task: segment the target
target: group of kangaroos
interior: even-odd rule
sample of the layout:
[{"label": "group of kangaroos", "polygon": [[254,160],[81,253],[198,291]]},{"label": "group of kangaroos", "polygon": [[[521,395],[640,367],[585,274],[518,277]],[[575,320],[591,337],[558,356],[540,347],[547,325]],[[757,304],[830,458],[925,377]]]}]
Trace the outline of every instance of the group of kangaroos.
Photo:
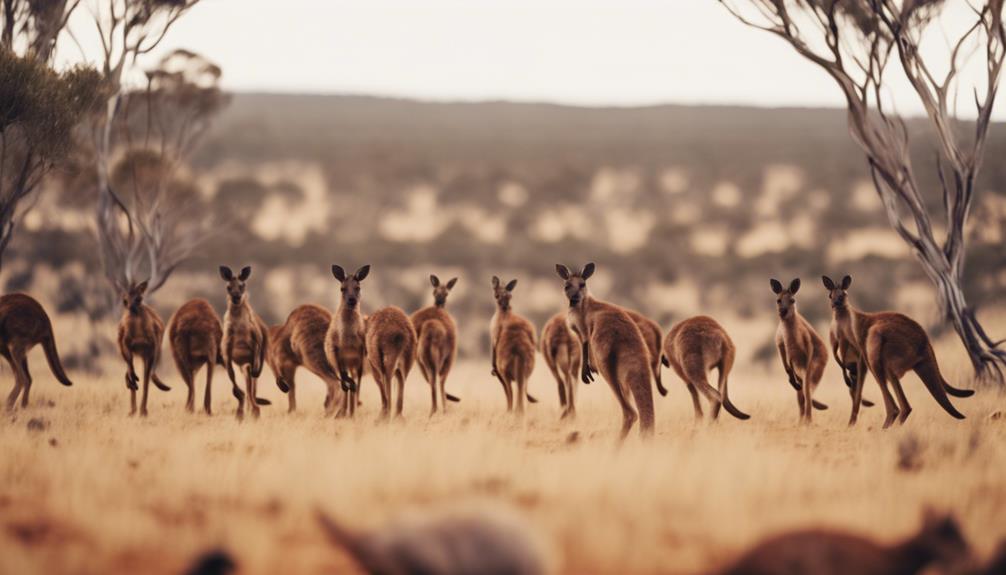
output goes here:
[{"label": "group of kangaroos", "polygon": [[[365,316],[361,311],[362,285],[371,270],[368,264],[350,274],[335,264],[331,272],[340,285],[341,303],[334,314],[317,305],[297,306],[282,325],[268,327],[252,307],[249,296],[250,265],[235,273],[226,265],[219,268],[228,298],[222,323],[210,302],[196,298],[179,307],[166,326],[174,362],[188,389],[186,410],[195,411],[195,373],[206,366],[204,410],[209,415],[214,365],[225,366],[237,404],[236,416],[243,419],[246,407],[255,418],[269,401],[258,396],[257,381],[268,363],[280,390],[287,394],[291,413],[296,407],[295,371],[303,366],[326,384],[325,414],[352,417],[358,405],[361,382],[366,372],[374,378],[381,396],[381,419],[391,415],[402,416],[405,382],[415,361],[431,389],[431,415],[460,400],[444,388],[456,356],[457,327],[445,304],[457,278],[444,282],[431,274],[433,304],[410,315],[392,305]],[[490,282],[497,307],[491,321],[491,373],[503,387],[508,411],[524,412],[524,401],[537,402],[527,389],[539,347],[557,383],[562,419],[576,415],[576,380],[589,384],[598,373],[608,382],[623,413],[622,439],[639,420],[642,435],[652,434],[655,423],[651,381],[662,396],[668,393],[661,380],[661,363],[670,368],[686,383],[697,419],[703,419],[701,396],[706,398],[714,421],[722,408],[741,421],[750,417],[731,402],[727,384],[737,351],[722,325],[706,315],[677,322],[665,336],[657,323],[633,310],[593,297],[586,286],[596,267],[592,262],[575,272],[560,263],[556,267],[569,307],[546,322],[539,345],[532,323],[512,309],[516,278],[505,284],[495,275]],[[864,313],[849,303],[850,275],[837,282],[825,276],[822,280],[832,307],[830,347],[853,401],[849,425],[856,423],[861,405],[874,405],[862,396],[867,370],[878,382],[886,412],[884,427],[904,422],[912,410],[899,380],[912,369],[939,404],[954,418],[964,418],[947,396],[968,397],[974,391],[954,388],[942,377],[929,337],[918,323],[899,312]],[[780,319],[775,342],[790,385],[796,392],[801,422],[810,423],[814,411],[828,408],[812,397],[821,380],[829,355],[823,340],[797,309],[796,296],[802,283],[796,278],[786,286],[774,279],[770,281]],[[135,414],[141,384],[140,415],[147,416],[149,383],[163,390],[170,389],[156,375],[165,325],[154,309],[143,303],[147,281],[126,288],[117,342],[126,367],[125,384],[130,393],[131,414]],[[25,357],[30,348],[41,343],[53,373],[62,384],[71,385],[60,364],[49,318],[37,301],[23,293],[0,297],[0,350],[15,374],[15,386],[7,401],[12,410],[19,396],[26,407],[32,382]],[[719,375],[714,388],[706,376],[715,368]],[[133,361],[138,357],[143,371],[138,375]],[[238,371],[244,378],[244,388],[238,385]]]}]

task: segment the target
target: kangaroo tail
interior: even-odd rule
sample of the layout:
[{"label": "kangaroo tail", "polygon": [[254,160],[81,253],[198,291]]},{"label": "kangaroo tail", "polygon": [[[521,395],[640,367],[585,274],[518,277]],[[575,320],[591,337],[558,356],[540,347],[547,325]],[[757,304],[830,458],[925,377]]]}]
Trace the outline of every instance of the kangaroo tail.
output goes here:
[{"label": "kangaroo tail", "polygon": [[648,365],[645,372],[638,369],[631,370],[628,374],[627,380],[629,391],[632,395],[639,416],[640,430],[645,436],[653,433],[655,421],[654,401],[650,381],[652,374],[652,369]]},{"label": "kangaroo tail", "polygon": [[954,387],[944,380],[943,381],[943,386],[945,391],[950,395],[955,397],[964,398],[969,397],[974,395],[974,390],[968,389],[963,389]]},{"label": "kangaroo tail", "polygon": [[461,400],[460,398],[449,393],[445,393],[445,395],[448,400],[454,402],[460,402]]},{"label": "kangaroo tail", "polygon": [[934,357],[930,356],[929,358],[924,359],[915,366],[914,370],[930,392],[939,405],[953,417],[959,419],[965,419],[965,416],[956,409],[949,400],[945,386],[946,384],[940,372]]},{"label": "kangaroo tail", "polygon": [[717,389],[708,384],[705,367],[699,363],[690,365],[686,363],[683,370],[689,382],[693,384],[697,390],[703,394],[708,400],[719,403],[723,402],[723,398]]},{"label": "kangaroo tail", "polygon": [[[662,397],[666,397],[668,393],[667,388],[662,384],[661,371],[660,365],[658,364],[653,367],[653,373],[657,389]],[[661,363],[669,368],[669,362],[666,357],[662,355],[661,358]]]},{"label": "kangaroo tail", "polygon": [[662,354],[660,360],[664,367],[666,367],[670,368],[671,366],[670,362],[666,355]]},{"label": "kangaroo tail", "polygon": [[[745,420],[750,419],[750,415],[738,409],[732,402],[729,397],[728,388],[728,374],[732,365],[732,356],[728,363],[721,363],[719,373],[720,383],[720,387],[722,391],[722,405],[729,414],[740,420]],[[700,380],[705,381],[705,373]]]},{"label": "kangaroo tail", "polygon": [[271,401],[267,399],[258,397],[256,397],[255,400],[256,404],[262,406],[267,406],[271,405]]},{"label": "kangaroo tail", "polygon": [[52,372],[59,382],[65,386],[72,386],[72,383],[66,374],[61,363],[57,350],[54,338],[50,326],[49,335],[41,342],[44,350],[47,361]]},{"label": "kangaroo tail", "polygon": [[[523,372],[525,365],[524,357],[519,352],[515,359],[515,365],[514,374],[521,378],[527,379],[527,376]],[[538,403],[538,399],[532,396],[529,392],[525,392],[525,395],[528,402],[534,404]],[[534,348],[532,346],[532,354]]]},{"label": "kangaroo tail", "polygon": [[823,411],[828,409],[828,405],[821,402],[817,400],[812,400],[812,404],[813,408],[819,410]]},{"label": "kangaroo tail", "polygon": [[152,383],[159,389],[162,391],[169,391],[172,389],[163,382],[156,373],[152,373],[151,376]]}]

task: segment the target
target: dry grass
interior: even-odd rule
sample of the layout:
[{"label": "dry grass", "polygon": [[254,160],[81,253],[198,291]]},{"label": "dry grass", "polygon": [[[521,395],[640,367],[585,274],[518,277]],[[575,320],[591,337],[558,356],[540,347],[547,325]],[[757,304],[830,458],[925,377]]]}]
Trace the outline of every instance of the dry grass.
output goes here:
[{"label": "dry grass", "polygon": [[[0,573],[179,573],[197,553],[218,546],[232,551],[244,574],[347,572],[347,557],[327,545],[313,519],[318,506],[356,527],[374,526],[402,511],[482,499],[503,500],[521,509],[553,552],[558,571],[572,573],[704,572],[768,533],[794,527],[826,525],[859,530],[890,540],[913,530],[925,505],[956,510],[977,550],[986,555],[1006,530],[1006,421],[989,417],[1004,401],[992,392],[956,402],[969,418],[961,423],[942,413],[913,376],[905,384],[916,410],[904,428],[881,432],[882,407],[868,409],[858,428],[845,429],[850,401],[832,365],[817,396],[831,405],[809,429],[797,426],[797,403],[782,377],[737,369],[731,387],[736,404],[754,415],[747,423],[727,417],[715,425],[694,423],[686,390],[665,369],[672,395],[657,400],[657,436],[646,444],[635,435],[620,449],[614,444],[620,417],[604,381],[580,388],[581,410],[576,424],[559,423],[555,387],[540,364],[530,387],[541,400],[522,424],[503,414],[503,396],[484,363],[460,365],[448,386],[465,400],[447,417],[428,419],[429,393],[417,372],[410,378],[404,423],[374,424],[378,395],[369,378],[363,392],[364,407],[355,422],[321,418],[322,386],[303,375],[299,386],[300,414],[285,414],[285,399],[265,376],[264,394],[274,401],[258,422],[237,423],[222,369],[217,371],[215,417],[183,414],[184,386],[174,377],[170,394],[154,391],[150,419],[127,418],[127,393],[118,373],[97,381],[78,378],[75,388],[60,389],[41,365],[35,367],[36,384],[31,408],[4,417],[0,429]],[[869,383],[867,396],[880,400],[875,383]]]}]

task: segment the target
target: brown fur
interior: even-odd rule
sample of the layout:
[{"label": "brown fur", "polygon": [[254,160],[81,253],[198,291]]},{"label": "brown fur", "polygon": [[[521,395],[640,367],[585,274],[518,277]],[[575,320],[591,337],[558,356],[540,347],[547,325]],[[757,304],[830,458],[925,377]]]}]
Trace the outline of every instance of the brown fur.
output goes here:
[{"label": "brown fur", "polygon": [[[491,361],[492,373],[500,382],[506,395],[508,412],[516,410],[517,414],[522,416],[524,412],[524,398],[533,403],[538,402],[528,392],[528,382],[534,368],[536,343],[534,326],[525,318],[512,310],[510,302],[517,280],[512,280],[504,286],[497,277],[493,276],[491,283],[497,307],[490,324]],[[517,386],[516,403],[514,399],[513,386],[515,382]]]},{"label": "brown fur", "polygon": [[[638,326],[623,308],[593,298],[588,292],[586,281],[594,272],[594,263],[588,263],[580,272],[571,272],[563,265],[556,265],[557,272],[564,281],[564,292],[570,303],[568,315],[571,328],[579,336],[582,348],[581,377],[585,384],[591,382],[590,364],[597,368],[613,390],[623,412],[623,423],[620,438],[625,438],[638,417],[640,421],[640,432],[644,435],[652,435],[654,425],[654,411],[652,391],[650,383],[652,375],[646,343]],[[629,399],[630,393],[634,401],[635,409]]]},{"label": "brown fur", "polygon": [[[692,397],[694,411],[696,419],[701,419],[703,414],[699,396],[700,391],[712,404],[711,411],[713,420],[718,418],[721,405],[733,416],[743,420],[749,419],[748,415],[736,408],[729,399],[728,390],[728,378],[735,359],[736,349],[730,337],[718,322],[707,316],[697,316],[682,321],[672,327],[664,339],[663,348],[663,357],[665,361],[685,383]],[[719,371],[718,388],[714,388],[707,382],[707,373],[714,368]]]},{"label": "brown fur", "polygon": [[117,340],[120,353],[127,365],[125,377],[127,387],[130,391],[131,403],[130,416],[137,412],[136,395],[139,380],[134,367],[134,356],[139,356],[143,365],[143,385],[140,415],[145,418],[148,414],[148,392],[151,379],[160,390],[167,391],[171,389],[162,383],[155,372],[159,360],[164,330],[164,323],[154,309],[142,303],[148,282],[144,281],[139,284],[131,285],[123,296],[124,313],[119,323]]},{"label": "brown fur", "polygon": [[[859,356],[850,425],[856,424],[861,401],[866,368],[868,368],[880,386],[886,410],[885,429],[897,419],[902,425],[912,410],[899,381],[910,370],[915,371],[939,405],[955,418],[965,418],[949,401],[947,393],[963,398],[972,395],[974,391],[957,389],[949,385],[941,374],[929,337],[918,323],[902,314],[891,312],[870,313],[862,312],[848,303],[847,291],[852,281],[851,276],[845,276],[839,285],[825,276],[823,282],[829,294],[838,341],[853,347]],[[897,402],[887,387],[893,387]]]},{"label": "brown fur", "polygon": [[788,287],[784,287],[778,280],[772,279],[770,283],[773,291],[777,297],[777,309],[780,319],[775,338],[776,345],[791,386],[796,390],[801,422],[811,423],[813,409],[828,409],[825,404],[813,400],[812,395],[820,383],[827,363],[826,349],[823,341],[811,325],[798,311],[795,296],[800,287],[800,279],[793,279]]},{"label": "brown fur", "polygon": [[969,549],[954,518],[927,516],[922,527],[916,534],[894,545],[884,546],[864,537],[842,532],[818,529],[787,533],[766,540],[744,554],[725,570],[721,571],[722,575],[911,575],[922,572],[932,563],[952,565],[967,558]]},{"label": "brown fur", "polygon": [[281,391],[288,394],[289,404],[288,412],[296,412],[296,392],[295,373],[298,367],[302,366],[322,380],[328,389],[324,403],[326,415],[334,414],[337,407],[344,410],[343,386],[340,376],[328,361],[325,351],[325,339],[332,322],[332,315],[328,310],[316,305],[301,305],[292,311],[284,324],[270,328],[268,361]]},{"label": "brown fur", "polygon": [[649,363],[657,389],[661,396],[666,396],[668,392],[662,383],[661,377],[660,362],[661,346],[663,337],[663,333],[659,324],[636,311],[627,308],[623,308],[628,315],[637,325],[646,345],[649,356]]},{"label": "brown fur", "polygon": [[[221,278],[227,283],[228,300],[223,323],[222,358],[232,385],[232,391],[238,402],[236,415],[239,420],[244,417],[245,403],[247,402],[253,417],[260,417],[259,405],[268,405],[272,402],[257,397],[257,381],[263,368],[268,347],[268,329],[265,323],[255,312],[250,304],[246,284],[251,272],[251,266],[245,266],[237,277],[225,266],[220,266]],[[244,393],[238,387],[234,370],[235,363],[245,375],[246,389]]]},{"label": "brown fur", "polygon": [[7,409],[13,411],[20,393],[22,408],[27,408],[32,379],[28,369],[27,354],[34,346],[41,344],[52,372],[59,382],[66,386],[73,385],[63,369],[56,347],[51,321],[39,302],[27,294],[16,293],[0,296],[0,352],[10,365],[15,375],[15,385],[7,400]]},{"label": "brown fur", "polygon": [[431,386],[431,415],[438,411],[438,398],[444,413],[447,409],[447,400],[458,401],[457,397],[447,393],[445,389],[446,379],[453,365],[456,354],[457,327],[451,315],[445,308],[447,297],[458,279],[454,278],[443,284],[436,275],[431,275],[430,280],[433,287],[434,305],[416,311],[410,318],[418,337],[417,361],[424,378]]},{"label": "brown fur", "polygon": [[223,332],[220,318],[209,302],[203,299],[193,299],[182,305],[172,316],[168,325],[168,337],[175,364],[188,389],[186,408],[189,412],[194,411],[195,397],[195,375],[202,366],[206,365],[206,384],[204,398],[204,410],[206,414],[212,414],[212,384],[215,367],[220,358]]},{"label": "brown fur", "polygon": [[417,346],[417,337],[409,317],[399,308],[390,305],[368,316],[366,331],[366,352],[372,373],[380,388],[382,401],[382,417],[387,418],[390,414],[393,393],[391,383],[394,377],[398,394],[394,394],[396,417],[402,417],[404,404],[404,386],[415,358]]},{"label": "brown fur", "polygon": [[555,315],[547,322],[542,331],[541,344],[541,351],[546,363],[557,382],[559,399],[562,410],[562,418],[575,418],[575,389],[581,358],[581,347],[579,341],[567,324],[567,313],[563,312]]},{"label": "brown fur", "polygon": [[332,269],[333,276],[340,282],[341,304],[333,316],[324,340],[324,348],[326,357],[333,370],[338,373],[346,392],[343,396],[343,406],[339,412],[349,417],[353,416],[359,401],[360,386],[367,362],[366,353],[366,322],[360,311],[361,301],[361,282],[369,275],[370,265],[364,265],[351,275],[347,275],[343,267],[333,264]]}]

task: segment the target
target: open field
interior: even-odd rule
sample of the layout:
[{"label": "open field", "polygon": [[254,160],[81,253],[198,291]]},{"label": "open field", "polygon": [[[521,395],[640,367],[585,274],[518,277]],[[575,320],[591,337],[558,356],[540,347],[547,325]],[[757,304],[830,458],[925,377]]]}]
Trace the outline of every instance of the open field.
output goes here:
[{"label": "open field", "polygon": [[[954,401],[969,417],[961,423],[942,413],[913,376],[906,379],[906,392],[916,408],[905,427],[881,433],[882,407],[867,409],[858,428],[846,430],[849,399],[832,365],[816,397],[832,405],[808,428],[798,427],[796,401],[782,377],[737,368],[731,383],[733,399],[754,418],[746,423],[725,416],[718,424],[694,424],[686,389],[665,370],[670,396],[657,399],[657,435],[645,444],[634,433],[622,448],[615,447],[619,416],[611,392],[602,381],[580,388],[580,415],[576,423],[559,423],[556,391],[543,364],[538,366],[530,388],[541,400],[520,424],[503,412],[504,396],[483,363],[467,362],[456,369],[447,387],[464,398],[447,417],[428,418],[429,398],[425,382],[414,372],[407,387],[406,420],[386,425],[374,424],[379,394],[369,378],[364,382],[362,411],[355,422],[321,417],[322,386],[303,373],[298,387],[300,412],[288,417],[285,399],[265,374],[262,394],[274,402],[257,422],[236,423],[225,373],[217,370],[214,417],[184,414],[184,385],[170,376],[171,393],[152,391],[151,416],[146,420],[127,417],[128,396],[120,376],[78,380],[73,388],[61,389],[39,364],[30,408],[4,417],[0,426],[0,573],[179,573],[199,553],[219,546],[233,553],[243,574],[353,572],[344,553],[330,547],[315,524],[314,510],[321,507],[354,527],[376,526],[401,512],[490,499],[518,507],[551,551],[558,573],[702,573],[764,536],[791,527],[826,525],[860,530],[889,541],[914,529],[925,506],[956,510],[976,550],[984,556],[1006,532],[1006,419],[990,417],[1004,406],[1002,396],[989,392]],[[899,469],[900,450],[915,442],[912,470]],[[866,395],[879,401],[877,386],[870,380]]]}]

